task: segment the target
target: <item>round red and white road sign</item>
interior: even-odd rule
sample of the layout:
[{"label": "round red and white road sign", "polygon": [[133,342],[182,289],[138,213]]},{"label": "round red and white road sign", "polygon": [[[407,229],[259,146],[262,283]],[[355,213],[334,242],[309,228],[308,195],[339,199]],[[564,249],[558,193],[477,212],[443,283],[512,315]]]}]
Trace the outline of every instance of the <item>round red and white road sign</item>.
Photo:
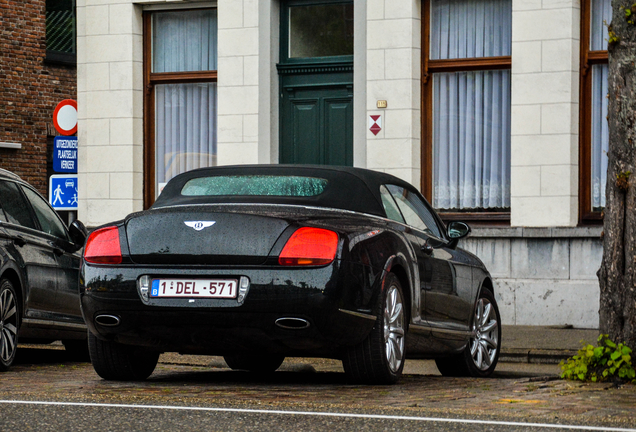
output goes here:
[{"label": "round red and white road sign", "polygon": [[56,107],[53,114],[53,122],[56,129],[61,135],[74,135],[77,131],[77,102],[71,99],[61,100]]}]

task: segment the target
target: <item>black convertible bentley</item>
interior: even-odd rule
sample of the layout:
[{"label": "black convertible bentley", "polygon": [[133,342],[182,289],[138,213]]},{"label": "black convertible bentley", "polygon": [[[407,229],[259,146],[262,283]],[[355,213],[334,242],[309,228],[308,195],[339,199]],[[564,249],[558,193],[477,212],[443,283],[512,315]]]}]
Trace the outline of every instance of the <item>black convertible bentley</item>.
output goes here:
[{"label": "black convertible bentley", "polygon": [[222,355],[230,368],[262,372],[275,371],[287,356],[340,358],[350,381],[366,383],[395,383],[401,375],[406,358],[434,358],[443,375],[489,376],[497,365],[501,338],[500,318],[489,273],[477,257],[456,247],[459,239],[471,232],[466,224],[452,221],[447,227],[413,186],[391,175],[363,169],[321,166],[256,165],[207,168],[187,172],[171,179],[151,209],[129,215],[125,219],[94,230],[86,241],[80,279],[80,295],[83,314],[89,329],[89,348],[94,369],[102,378],[116,380],[146,379],[154,370],[161,352]]}]

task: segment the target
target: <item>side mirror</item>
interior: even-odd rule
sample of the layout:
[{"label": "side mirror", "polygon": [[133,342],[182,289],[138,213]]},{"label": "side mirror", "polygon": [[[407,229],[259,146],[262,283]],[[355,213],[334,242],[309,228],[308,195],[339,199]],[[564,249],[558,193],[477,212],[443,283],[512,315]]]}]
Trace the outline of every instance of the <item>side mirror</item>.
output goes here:
[{"label": "side mirror", "polygon": [[71,239],[75,245],[79,248],[83,247],[85,241],[88,235],[88,231],[82,222],[78,220],[74,220],[71,224],[69,228],[69,232]]},{"label": "side mirror", "polygon": [[454,221],[449,223],[447,227],[447,233],[448,237],[452,240],[458,240],[466,236],[471,233],[471,229],[465,222]]},{"label": "side mirror", "polygon": [[447,229],[447,235],[450,240],[448,247],[455,249],[458,243],[458,240],[467,236],[471,231],[471,229],[466,223],[457,221],[453,221],[448,224]]}]

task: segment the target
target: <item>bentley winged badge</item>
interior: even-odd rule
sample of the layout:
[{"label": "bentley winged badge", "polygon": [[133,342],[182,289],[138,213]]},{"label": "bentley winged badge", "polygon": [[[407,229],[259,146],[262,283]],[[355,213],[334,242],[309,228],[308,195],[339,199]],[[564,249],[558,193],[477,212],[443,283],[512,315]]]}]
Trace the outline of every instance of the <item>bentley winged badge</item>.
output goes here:
[{"label": "bentley winged badge", "polygon": [[192,228],[197,231],[200,231],[215,224],[217,222],[213,221],[184,221],[184,222],[187,226]]}]

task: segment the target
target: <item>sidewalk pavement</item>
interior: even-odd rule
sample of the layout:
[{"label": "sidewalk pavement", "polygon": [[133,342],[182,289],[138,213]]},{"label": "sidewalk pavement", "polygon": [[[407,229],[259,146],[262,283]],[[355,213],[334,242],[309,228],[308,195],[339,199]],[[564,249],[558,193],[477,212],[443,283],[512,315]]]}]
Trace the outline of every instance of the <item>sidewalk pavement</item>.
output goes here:
[{"label": "sidewalk pavement", "polygon": [[595,346],[599,333],[599,329],[579,329],[568,326],[534,326],[502,325],[502,347],[499,362],[530,363],[557,364],[562,360],[575,355],[582,345],[581,341]]},{"label": "sidewalk pavement", "polygon": [[[528,368],[521,364],[547,365],[557,365],[560,361],[575,355],[581,346],[581,341],[595,345],[600,331],[596,329],[577,329],[570,326],[530,326],[502,325],[502,348],[499,359],[499,363],[515,363],[519,366],[510,365],[513,369]],[[215,357],[188,355],[181,355],[174,353],[165,353],[160,358],[160,362],[170,364],[182,364],[226,368],[225,363],[221,357]],[[343,371],[340,361],[325,359],[304,359],[303,363],[310,363],[315,370],[328,371]],[[407,363],[408,373],[419,374],[434,374],[438,371],[433,364],[426,366],[417,361],[411,361]],[[295,370],[306,366],[294,364],[291,370]],[[550,369],[550,373],[559,374],[558,366],[555,370]],[[298,359],[288,359],[289,362],[298,363]],[[281,367],[285,370],[285,364]]]},{"label": "sidewalk pavement", "polygon": [[[595,346],[599,333],[599,329],[581,329],[570,326],[536,326],[502,325],[502,347],[499,362],[515,363],[558,364],[561,360],[574,356],[582,346],[581,341]],[[179,363],[178,358],[187,358],[190,363],[196,356],[181,356],[174,354],[163,354],[162,360]],[[64,350],[60,341],[49,345],[29,345],[33,348]],[[209,358],[201,357],[198,363],[205,364],[209,363]]]}]

